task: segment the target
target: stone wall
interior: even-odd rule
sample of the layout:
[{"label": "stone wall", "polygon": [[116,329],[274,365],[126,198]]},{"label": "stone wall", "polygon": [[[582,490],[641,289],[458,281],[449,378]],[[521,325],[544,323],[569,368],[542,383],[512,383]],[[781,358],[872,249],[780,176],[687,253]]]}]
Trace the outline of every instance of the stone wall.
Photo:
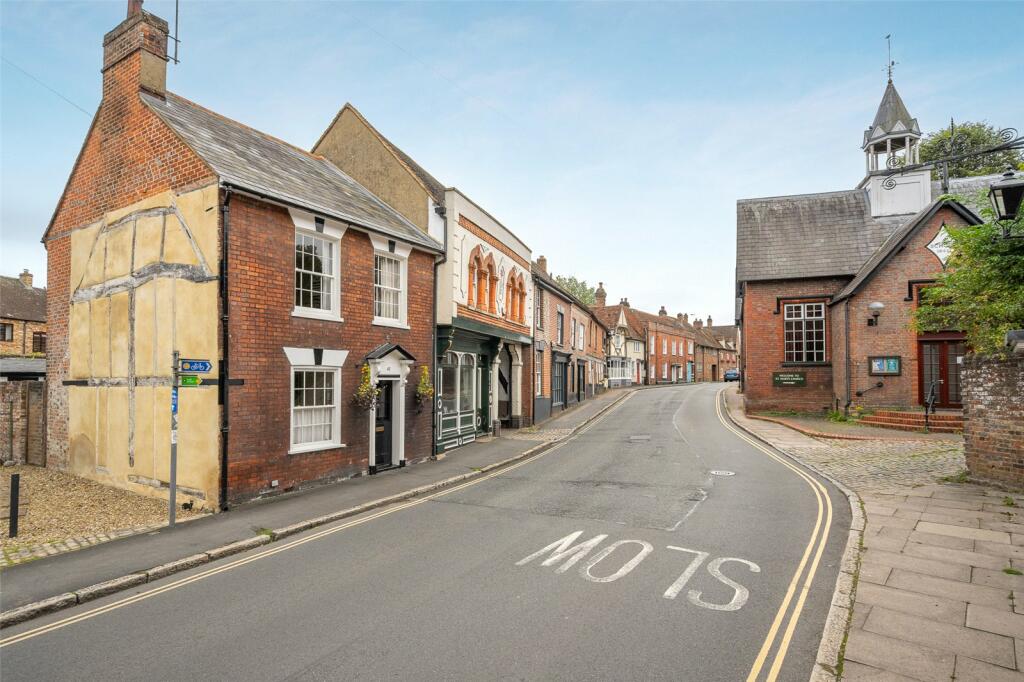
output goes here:
[{"label": "stone wall", "polygon": [[974,356],[966,356],[962,371],[965,451],[967,467],[973,477],[1002,483],[1017,488],[1024,488],[1024,358],[1018,357],[1005,358]]},{"label": "stone wall", "polygon": [[45,382],[33,381],[0,382],[0,461],[5,463],[45,465],[45,439],[46,407],[44,399],[45,391]]}]

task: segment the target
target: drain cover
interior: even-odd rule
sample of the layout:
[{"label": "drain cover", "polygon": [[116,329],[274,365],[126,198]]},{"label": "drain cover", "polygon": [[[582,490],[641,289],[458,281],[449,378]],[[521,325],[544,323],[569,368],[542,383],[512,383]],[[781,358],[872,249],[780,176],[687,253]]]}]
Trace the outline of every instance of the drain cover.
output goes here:
[{"label": "drain cover", "polygon": [[726,470],[711,470],[709,473],[716,476],[734,476],[735,472],[730,471]]}]

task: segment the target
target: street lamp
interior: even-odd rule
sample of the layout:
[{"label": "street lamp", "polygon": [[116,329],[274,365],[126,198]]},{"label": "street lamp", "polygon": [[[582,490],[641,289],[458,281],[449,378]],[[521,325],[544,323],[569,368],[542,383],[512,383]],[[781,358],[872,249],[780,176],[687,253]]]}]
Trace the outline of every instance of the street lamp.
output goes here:
[{"label": "street lamp", "polygon": [[1017,219],[1024,192],[1024,177],[1016,177],[1012,167],[1008,167],[1001,180],[991,185],[989,196],[997,218],[1001,221],[1013,221]]},{"label": "street lamp", "polygon": [[872,316],[873,317],[868,319],[868,326],[878,326],[878,319],[885,306],[881,301],[876,301],[869,304],[868,308]]}]

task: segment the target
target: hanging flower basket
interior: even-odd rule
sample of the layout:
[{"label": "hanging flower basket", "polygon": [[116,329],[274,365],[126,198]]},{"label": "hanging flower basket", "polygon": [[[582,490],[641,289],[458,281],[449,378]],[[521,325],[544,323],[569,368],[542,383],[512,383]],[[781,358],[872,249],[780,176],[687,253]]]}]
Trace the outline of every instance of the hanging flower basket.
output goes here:
[{"label": "hanging flower basket", "polygon": [[378,398],[381,392],[379,388],[372,386],[370,380],[370,367],[365,363],[361,368],[361,381],[352,399],[353,405],[359,409],[366,412],[370,411],[376,406]]},{"label": "hanging flower basket", "polygon": [[419,380],[414,394],[414,398],[417,405],[421,407],[425,404],[429,404],[433,398],[434,394],[434,389],[430,381],[429,369],[427,365],[422,365]]}]

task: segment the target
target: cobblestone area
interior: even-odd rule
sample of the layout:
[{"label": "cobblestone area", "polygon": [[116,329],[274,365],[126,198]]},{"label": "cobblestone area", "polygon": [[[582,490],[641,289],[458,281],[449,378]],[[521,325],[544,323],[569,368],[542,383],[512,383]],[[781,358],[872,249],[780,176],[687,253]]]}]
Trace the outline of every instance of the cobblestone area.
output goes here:
[{"label": "cobblestone area", "polygon": [[954,477],[965,470],[963,439],[918,441],[906,440],[874,440],[852,441],[832,439],[828,441],[828,447],[791,445],[785,450],[837,479],[859,492],[881,492],[934,484],[944,477]]},{"label": "cobblestone area", "polygon": [[547,442],[559,440],[571,434],[574,429],[570,428],[562,429],[522,429],[508,432],[501,437],[516,440],[542,442]]},{"label": "cobblestone area", "polygon": [[161,523],[147,526],[141,526],[104,533],[74,537],[58,542],[40,543],[9,550],[5,548],[0,556],[0,568],[17,564],[32,560],[79,549],[111,540],[151,531],[161,528],[165,524]]}]

